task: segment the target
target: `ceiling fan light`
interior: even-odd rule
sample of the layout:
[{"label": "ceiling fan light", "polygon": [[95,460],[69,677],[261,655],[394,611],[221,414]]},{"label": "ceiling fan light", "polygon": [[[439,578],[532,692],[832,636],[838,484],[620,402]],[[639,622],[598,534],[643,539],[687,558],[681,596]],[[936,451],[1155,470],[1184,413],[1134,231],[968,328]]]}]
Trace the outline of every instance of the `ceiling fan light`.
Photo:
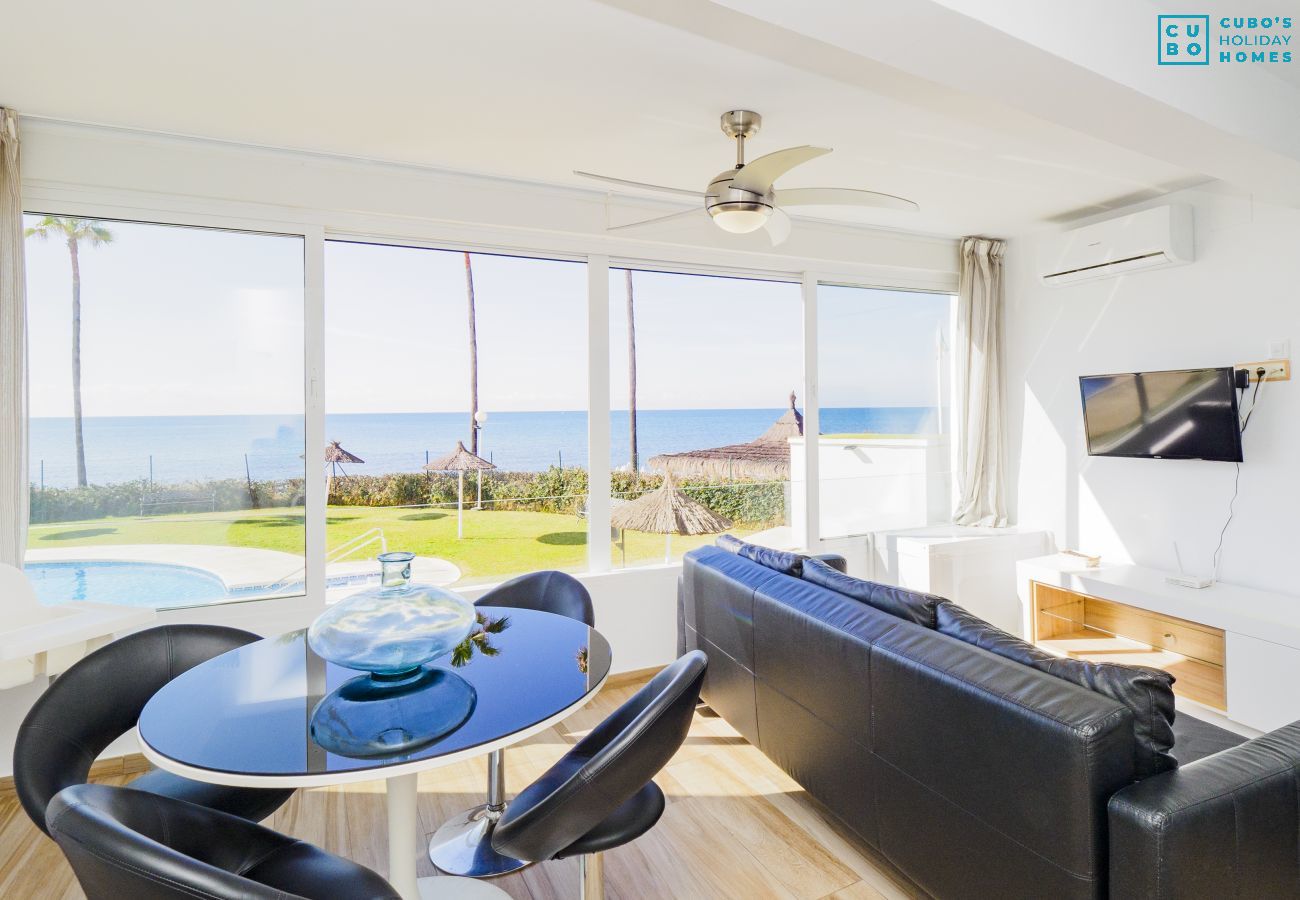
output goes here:
[{"label": "ceiling fan light", "polygon": [[753,232],[763,227],[771,214],[771,207],[759,204],[745,203],[743,204],[721,204],[708,209],[715,223],[726,232],[741,234]]}]

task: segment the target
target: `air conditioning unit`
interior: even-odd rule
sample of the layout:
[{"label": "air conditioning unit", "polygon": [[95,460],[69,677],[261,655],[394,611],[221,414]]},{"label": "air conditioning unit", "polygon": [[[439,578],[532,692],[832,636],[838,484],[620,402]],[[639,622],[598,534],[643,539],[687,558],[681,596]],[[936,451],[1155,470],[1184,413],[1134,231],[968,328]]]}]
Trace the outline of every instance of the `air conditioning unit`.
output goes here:
[{"label": "air conditioning unit", "polygon": [[1045,284],[1067,284],[1188,263],[1194,260],[1192,209],[1186,205],[1165,205],[1069,230],[1043,242],[1040,260],[1040,274]]}]

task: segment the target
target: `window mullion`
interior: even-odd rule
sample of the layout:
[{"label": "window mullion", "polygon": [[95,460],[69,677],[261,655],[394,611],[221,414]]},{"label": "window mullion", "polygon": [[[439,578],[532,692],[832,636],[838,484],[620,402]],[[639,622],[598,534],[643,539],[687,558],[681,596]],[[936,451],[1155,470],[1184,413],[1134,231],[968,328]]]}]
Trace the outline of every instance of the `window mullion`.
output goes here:
[{"label": "window mullion", "polygon": [[310,606],[323,606],[325,602],[325,574],[327,547],[326,526],[328,495],[326,470],[320,463],[320,448],[325,447],[325,391],[324,382],[325,330],[324,289],[324,233],[319,227],[304,230],[305,348],[305,482],[305,553],[306,591]]},{"label": "window mullion", "polygon": [[818,279],[814,273],[804,272],[801,283],[804,382],[803,386],[804,404],[804,453],[803,486],[804,526],[802,535],[795,535],[796,540],[801,540],[806,550],[813,553],[820,551],[820,485],[819,462],[820,408],[818,384]]},{"label": "window mullion", "polygon": [[588,258],[588,370],[587,374],[588,456],[587,539],[589,572],[604,572],[611,570],[611,547],[610,502],[612,487],[610,466],[611,452],[610,326],[609,263],[608,256],[596,255]]}]

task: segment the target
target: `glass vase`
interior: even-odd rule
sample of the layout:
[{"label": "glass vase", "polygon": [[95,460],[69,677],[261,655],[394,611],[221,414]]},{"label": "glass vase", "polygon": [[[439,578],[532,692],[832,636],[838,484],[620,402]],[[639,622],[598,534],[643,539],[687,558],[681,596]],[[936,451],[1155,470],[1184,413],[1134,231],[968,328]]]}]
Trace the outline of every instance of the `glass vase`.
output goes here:
[{"label": "glass vase", "polygon": [[343,600],[318,617],[308,629],[308,644],[318,656],[341,666],[383,677],[406,676],[426,663],[446,654],[468,637],[476,622],[474,606],[458,595],[433,585],[416,584],[410,581],[413,552],[391,552],[380,555],[381,583]]}]

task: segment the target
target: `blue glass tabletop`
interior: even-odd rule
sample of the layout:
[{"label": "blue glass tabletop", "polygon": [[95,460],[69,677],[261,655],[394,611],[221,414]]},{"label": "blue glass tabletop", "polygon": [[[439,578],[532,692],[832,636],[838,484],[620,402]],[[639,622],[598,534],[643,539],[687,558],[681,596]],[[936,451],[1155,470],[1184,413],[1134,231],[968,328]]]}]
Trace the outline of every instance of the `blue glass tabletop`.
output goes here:
[{"label": "blue glass tabletop", "polygon": [[[390,694],[377,703],[363,690],[370,676],[326,662],[311,650],[302,630],[255,642],[198,665],[165,685],[146,705],[137,724],[140,737],[157,755],[190,767],[245,776],[310,776],[389,767],[458,753],[523,732],[586,699],[607,675],[612,661],[609,644],[599,632],[572,618],[531,610],[478,607],[484,627],[478,637],[428,666],[417,687]],[[357,749],[333,736],[375,714],[416,723],[443,717],[437,737],[391,749]],[[337,728],[323,729],[319,708],[328,710]],[[328,703],[350,695],[363,702]]]}]

